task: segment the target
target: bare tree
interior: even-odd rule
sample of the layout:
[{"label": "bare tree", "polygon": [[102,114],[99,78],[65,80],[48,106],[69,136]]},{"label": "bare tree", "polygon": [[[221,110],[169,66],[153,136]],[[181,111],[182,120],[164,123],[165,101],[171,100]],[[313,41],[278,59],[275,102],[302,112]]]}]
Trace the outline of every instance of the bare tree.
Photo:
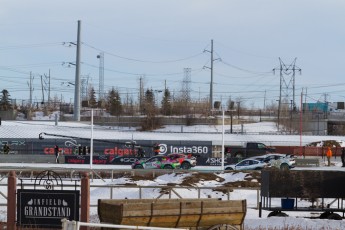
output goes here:
[{"label": "bare tree", "polygon": [[144,109],[143,111],[146,116],[143,120],[141,126],[143,131],[144,130],[150,130],[160,127],[160,122],[158,118],[156,116],[157,110],[156,112],[155,99],[154,94],[152,88],[150,91],[149,89],[145,92]]}]

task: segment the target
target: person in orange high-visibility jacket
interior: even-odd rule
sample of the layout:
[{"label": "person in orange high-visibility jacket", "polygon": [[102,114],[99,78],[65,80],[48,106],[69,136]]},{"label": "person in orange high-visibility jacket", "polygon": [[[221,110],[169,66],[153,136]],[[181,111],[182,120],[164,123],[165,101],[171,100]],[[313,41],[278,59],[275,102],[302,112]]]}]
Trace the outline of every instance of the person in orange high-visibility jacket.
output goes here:
[{"label": "person in orange high-visibility jacket", "polygon": [[330,160],[332,156],[332,151],[330,147],[328,147],[326,154],[328,162],[328,166],[330,166]]},{"label": "person in orange high-visibility jacket", "polygon": [[157,143],[155,143],[153,147],[154,153],[155,155],[159,155],[160,153],[160,145]]}]

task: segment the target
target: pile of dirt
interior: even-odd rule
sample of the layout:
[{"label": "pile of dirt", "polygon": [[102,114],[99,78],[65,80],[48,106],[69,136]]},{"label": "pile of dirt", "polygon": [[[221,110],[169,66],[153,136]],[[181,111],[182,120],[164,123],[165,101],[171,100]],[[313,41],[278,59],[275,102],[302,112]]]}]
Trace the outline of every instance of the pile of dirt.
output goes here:
[{"label": "pile of dirt", "polygon": [[224,180],[224,178],[220,177],[213,173],[204,173],[198,172],[200,173],[194,173],[191,175],[187,177],[185,177],[183,181],[180,185],[183,186],[193,186],[201,181],[213,181],[215,180],[219,182],[223,182]]},{"label": "pile of dirt", "polygon": [[[178,184],[172,183],[168,183],[167,186],[184,186],[189,187],[189,186],[193,187],[202,182],[211,181],[216,181],[220,183],[224,182],[225,180],[224,178],[219,176],[219,173],[194,172],[192,173],[188,172],[189,175],[184,178],[182,182]],[[229,182],[222,184],[222,187],[244,187],[244,188],[248,187],[252,188],[253,187],[259,187],[261,183],[261,171],[248,171],[243,181],[237,181]],[[151,173],[145,173],[147,174],[126,175],[127,178],[134,182],[134,185],[136,181],[145,180],[154,180],[159,176]],[[177,175],[184,174],[185,172],[175,173]],[[233,172],[233,174],[239,173],[241,172]]]}]

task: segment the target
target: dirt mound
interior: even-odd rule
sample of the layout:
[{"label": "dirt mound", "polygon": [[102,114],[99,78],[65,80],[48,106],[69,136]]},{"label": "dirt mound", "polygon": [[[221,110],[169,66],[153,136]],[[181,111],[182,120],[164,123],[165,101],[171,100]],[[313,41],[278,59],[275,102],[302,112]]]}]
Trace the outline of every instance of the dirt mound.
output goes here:
[{"label": "dirt mound", "polygon": [[[182,182],[178,184],[174,183],[168,183],[167,186],[187,186],[185,187],[192,186],[192,187],[203,182],[212,181],[216,181],[220,183],[224,182],[225,180],[223,177],[219,176],[220,173],[193,172],[192,173],[188,172],[189,175],[184,178]],[[259,187],[261,183],[261,171],[247,171],[244,180],[229,182],[222,184],[221,187]],[[147,174],[135,175],[126,175],[126,177],[130,179],[134,185],[136,181],[147,180],[154,180],[159,176],[151,173],[145,173]],[[176,175],[185,174],[185,171],[180,173],[175,173]],[[234,172],[232,173],[235,177],[236,174],[241,172]]]}]

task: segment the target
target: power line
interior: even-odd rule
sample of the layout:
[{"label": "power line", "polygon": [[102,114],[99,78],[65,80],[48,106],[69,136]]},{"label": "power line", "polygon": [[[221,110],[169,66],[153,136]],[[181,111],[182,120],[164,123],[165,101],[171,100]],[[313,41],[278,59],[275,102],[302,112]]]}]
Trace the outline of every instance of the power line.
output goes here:
[{"label": "power line", "polygon": [[0,47],[0,50],[18,49],[29,48],[45,47],[50,46],[56,46],[61,45],[64,43],[62,42],[57,42],[53,43],[49,43],[33,44],[26,44],[20,45],[6,46]]},{"label": "power line", "polygon": [[232,64],[230,64],[226,62],[222,59],[220,59],[220,62],[228,66],[241,71],[254,74],[265,74],[272,73],[271,71],[261,72],[249,70],[236,66]]},{"label": "power line", "polygon": [[[142,73],[137,73],[121,71],[107,68],[104,68],[104,70],[111,72],[113,72],[123,74],[129,75],[140,76],[144,74]],[[145,73],[145,76],[164,76],[183,75],[183,72],[176,72],[174,73],[163,73],[157,74],[149,73]],[[82,64],[88,66],[96,68],[100,68],[99,67],[94,65],[83,62]],[[204,70],[201,68],[199,69],[191,70],[193,71],[197,71]]]},{"label": "power line", "polygon": [[272,76],[272,73],[269,74],[271,75],[266,75],[269,73],[260,73],[254,74],[250,76],[234,76],[226,74],[223,74],[219,72],[215,71],[216,72],[213,72],[219,76],[225,77],[228,78],[236,78],[240,79],[249,78],[255,78],[265,76],[263,77],[268,77]]},{"label": "power line", "polygon": [[84,45],[90,48],[97,50],[97,51],[102,52],[108,55],[118,58],[130,61],[146,63],[153,63],[157,64],[168,63],[178,62],[188,60],[194,58],[203,54],[203,52],[198,53],[190,56],[178,59],[173,60],[157,61],[147,60],[132,58],[127,57],[119,55],[102,50],[95,47],[86,43],[81,43]]},{"label": "power line", "polygon": [[233,51],[239,53],[249,56],[260,58],[269,59],[276,59],[276,57],[272,57],[260,55],[255,54],[247,52],[241,50],[235,49],[226,45],[225,45],[222,43],[218,41],[216,43]]}]

